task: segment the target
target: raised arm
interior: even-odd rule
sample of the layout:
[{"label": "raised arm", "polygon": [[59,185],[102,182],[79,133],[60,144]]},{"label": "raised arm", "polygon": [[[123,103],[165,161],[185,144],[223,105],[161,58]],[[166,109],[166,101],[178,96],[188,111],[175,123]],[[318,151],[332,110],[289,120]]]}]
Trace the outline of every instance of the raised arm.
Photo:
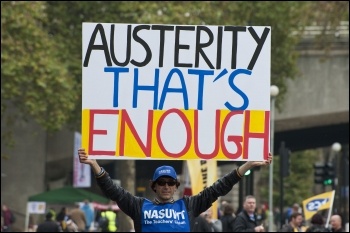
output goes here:
[{"label": "raised arm", "polygon": [[238,172],[241,176],[243,175],[249,170],[254,167],[267,165],[271,164],[272,159],[272,155],[269,153],[267,160],[263,161],[248,161],[239,167]]},{"label": "raised arm", "polygon": [[80,148],[79,150],[78,148],[78,152],[80,163],[82,163],[90,165],[92,170],[96,177],[103,175],[104,171],[99,165],[95,159],[89,159],[86,153],[84,148]]}]

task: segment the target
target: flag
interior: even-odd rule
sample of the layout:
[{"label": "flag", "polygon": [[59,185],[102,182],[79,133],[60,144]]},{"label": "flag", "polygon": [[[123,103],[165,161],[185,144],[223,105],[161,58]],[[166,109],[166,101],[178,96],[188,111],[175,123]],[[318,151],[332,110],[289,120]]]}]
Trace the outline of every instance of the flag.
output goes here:
[{"label": "flag", "polygon": [[181,186],[183,187],[182,194],[187,196],[191,196],[192,194],[191,182],[189,173],[188,168],[188,166],[186,162],[183,163],[182,173],[182,177],[181,175],[182,181],[180,182],[184,185]]},{"label": "flag", "polygon": [[[202,191],[205,188],[212,185],[218,179],[217,176],[217,161],[215,160],[187,160],[186,163],[188,168],[188,172],[190,177],[191,187],[192,194],[195,195]],[[213,219],[217,219],[217,201],[215,201],[212,205],[213,215]]]},{"label": "flag", "polygon": [[335,192],[334,190],[332,191],[326,192],[309,198],[303,201],[303,208],[305,219],[306,220],[310,219],[314,214],[321,210],[330,209],[332,209],[334,198]]}]

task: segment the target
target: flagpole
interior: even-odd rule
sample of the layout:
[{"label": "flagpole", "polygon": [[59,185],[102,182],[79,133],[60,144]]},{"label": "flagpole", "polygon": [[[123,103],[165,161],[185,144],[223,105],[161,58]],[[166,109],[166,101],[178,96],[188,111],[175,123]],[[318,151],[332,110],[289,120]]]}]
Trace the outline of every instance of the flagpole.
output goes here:
[{"label": "flagpole", "polygon": [[[270,102],[271,100],[270,107],[270,152],[273,157],[274,155],[274,124],[275,118],[274,120],[275,108],[275,101],[277,94],[278,96],[279,91],[278,87],[274,85],[273,84],[270,88],[270,95],[271,97]],[[273,205],[273,163],[272,161],[269,167],[269,200],[268,202],[269,206],[268,225],[268,231],[270,232],[274,231],[274,221],[273,210],[274,212]],[[282,177],[279,179],[283,179]]]},{"label": "flagpole", "polygon": [[335,190],[333,190],[332,200],[328,213],[328,215],[325,227],[327,228],[329,227],[329,223],[333,207],[334,200],[335,194]]}]

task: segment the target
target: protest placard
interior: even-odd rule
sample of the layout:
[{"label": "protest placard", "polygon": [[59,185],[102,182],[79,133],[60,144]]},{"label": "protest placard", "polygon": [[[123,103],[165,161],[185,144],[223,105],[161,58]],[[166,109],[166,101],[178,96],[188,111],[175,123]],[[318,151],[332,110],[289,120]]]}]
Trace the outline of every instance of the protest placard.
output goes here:
[{"label": "protest placard", "polygon": [[187,25],[131,24],[96,23],[83,23],[82,65],[82,146],[93,159],[171,159],[264,160],[269,153],[270,87],[271,28],[266,26],[221,26]]}]

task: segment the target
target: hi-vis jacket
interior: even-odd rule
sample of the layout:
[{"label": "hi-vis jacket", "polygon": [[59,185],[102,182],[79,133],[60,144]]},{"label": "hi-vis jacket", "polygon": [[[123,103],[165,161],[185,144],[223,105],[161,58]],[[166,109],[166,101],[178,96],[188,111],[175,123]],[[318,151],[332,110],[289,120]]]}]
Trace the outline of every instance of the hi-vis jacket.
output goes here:
[{"label": "hi-vis jacket", "polygon": [[107,220],[107,222],[106,229],[102,229],[102,231],[115,232],[117,231],[116,220],[117,215],[116,214],[114,211],[108,210],[106,211],[101,213],[101,217],[105,217]]},{"label": "hi-vis jacket", "polygon": [[121,187],[116,185],[112,180],[107,172],[101,177],[96,180],[101,189],[108,198],[116,202],[119,207],[122,211],[133,219],[135,231],[138,232],[190,232],[193,226],[195,217],[206,210],[211,207],[212,203],[216,201],[218,197],[226,195],[241,178],[237,173],[237,170],[235,170],[216,181],[213,185],[206,188],[198,194],[193,196],[186,196],[172,203],[158,204],[143,197],[138,197],[133,195]]}]

